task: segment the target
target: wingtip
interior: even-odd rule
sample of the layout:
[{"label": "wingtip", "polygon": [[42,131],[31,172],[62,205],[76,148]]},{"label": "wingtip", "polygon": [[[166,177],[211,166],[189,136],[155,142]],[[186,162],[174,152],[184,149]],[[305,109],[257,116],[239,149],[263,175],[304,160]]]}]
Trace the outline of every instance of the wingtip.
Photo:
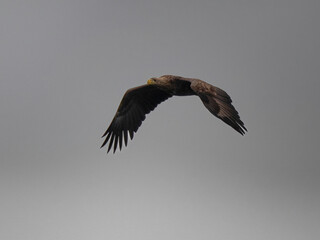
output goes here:
[{"label": "wingtip", "polygon": [[248,130],[243,126],[240,127],[242,128],[239,128],[238,132],[243,136],[247,133],[245,132],[248,132]]},{"label": "wingtip", "polygon": [[106,136],[108,132],[107,130],[101,137],[102,138]]},{"label": "wingtip", "polygon": [[101,144],[100,149],[104,147],[106,143],[106,141],[104,141],[102,145]]}]

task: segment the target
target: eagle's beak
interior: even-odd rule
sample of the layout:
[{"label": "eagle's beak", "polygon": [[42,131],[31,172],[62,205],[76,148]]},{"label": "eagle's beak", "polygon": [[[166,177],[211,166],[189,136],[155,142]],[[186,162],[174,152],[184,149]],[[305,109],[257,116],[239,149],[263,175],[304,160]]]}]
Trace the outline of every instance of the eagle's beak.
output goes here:
[{"label": "eagle's beak", "polygon": [[147,82],[147,84],[154,84],[155,82],[151,77]]}]

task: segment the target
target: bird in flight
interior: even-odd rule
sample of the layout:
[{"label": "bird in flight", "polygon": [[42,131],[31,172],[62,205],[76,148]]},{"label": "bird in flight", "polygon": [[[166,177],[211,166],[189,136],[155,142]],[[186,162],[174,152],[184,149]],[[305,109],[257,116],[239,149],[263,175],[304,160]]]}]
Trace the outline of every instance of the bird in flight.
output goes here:
[{"label": "bird in flight", "polygon": [[123,143],[127,146],[128,138],[128,132],[132,141],[134,134],[141,125],[145,118],[145,115],[154,110],[157,105],[173,96],[184,96],[195,95],[199,96],[206,108],[215,116],[230,126],[242,135],[247,131],[237,111],[232,104],[232,101],[229,95],[221,89],[199,79],[189,78],[171,75],[165,75],[158,78],[150,78],[146,84],[127,90],[122,99],[115,115],[111,123],[106,131],[103,135],[105,139],[101,147],[102,148],[109,142],[107,153],[113,148],[113,154],[119,145],[120,150],[122,149]]}]

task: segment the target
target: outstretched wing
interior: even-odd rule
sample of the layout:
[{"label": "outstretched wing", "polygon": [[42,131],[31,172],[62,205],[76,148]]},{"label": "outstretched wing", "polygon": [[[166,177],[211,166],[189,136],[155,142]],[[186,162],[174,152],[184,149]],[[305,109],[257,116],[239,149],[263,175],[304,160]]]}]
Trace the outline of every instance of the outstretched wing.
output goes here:
[{"label": "outstretched wing", "polygon": [[201,99],[206,108],[214,115],[229,125],[241,134],[243,135],[247,130],[244,125],[244,124],[241,120],[239,115],[237,111],[231,103],[233,102],[230,97],[226,92],[219,88],[211,85],[203,81],[199,80],[193,80],[190,86],[193,90]]},{"label": "outstretched wing", "polygon": [[115,152],[117,148],[118,144],[121,151],[123,140],[127,147],[128,137],[128,131],[131,139],[133,138],[134,134],[138,129],[141,125],[143,120],[145,119],[145,115],[154,110],[156,106],[167,99],[172,96],[172,95],[160,89],[153,85],[148,85],[146,84],[141,86],[129,89],[124,95],[116,113],[110,125],[102,137],[106,137],[106,138],[101,147],[105,146],[109,140],[108,151],[109,152],[113,145],[113,152]]}]

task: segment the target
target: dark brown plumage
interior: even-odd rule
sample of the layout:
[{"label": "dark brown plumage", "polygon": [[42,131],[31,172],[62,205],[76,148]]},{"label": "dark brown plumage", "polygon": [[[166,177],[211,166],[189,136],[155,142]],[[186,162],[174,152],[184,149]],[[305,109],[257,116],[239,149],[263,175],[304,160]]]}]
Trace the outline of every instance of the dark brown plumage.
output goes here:
[{"label": "dark brown plumage", "polygon": [[247,130],[240,118],[238,113],[231,103],[232,101],[228,94],[224,91],[201,80],[170,75],[165,75],[158,78],[152,78],[148,80],[147,84],[130,89],[125,93],[116,113],[110,125],[102,137],[106,137],[106,138],[101,147],[105,146],[109,140],[108,153],[113,148],[114,153],[119,145],[120,151],[123,143],[127,146],[128,138],[128,133],[129,133],[131,140],[141,125],[143,120],[145,119],[145,115],[154,110],[157,105],[169,98],[175,95],[180,96],[195,95],[199,96],[206,108],[214,115],[243,135]]}]

